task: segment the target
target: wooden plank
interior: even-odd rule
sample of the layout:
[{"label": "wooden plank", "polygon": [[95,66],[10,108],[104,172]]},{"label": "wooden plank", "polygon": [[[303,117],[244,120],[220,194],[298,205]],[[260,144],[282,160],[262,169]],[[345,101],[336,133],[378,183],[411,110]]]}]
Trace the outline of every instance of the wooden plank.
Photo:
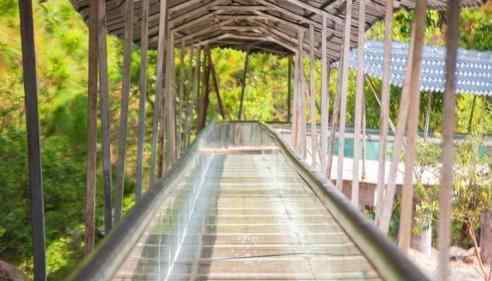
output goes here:
[{"label": "wooden plank", "polygon": [[108,72],[107,49],[107,42],[106,9],[105,1],[98,1],[98,11],[97,28],[98,32],[97,47],[98,65],[99,69],[98,73],[99,75],[100,111],[102,132],[103,154],[103,171],[104,193],[104,217],[105,233],[108,234],[112,228],[112,222],[113,218],[112,213],[112,172],[111,149],[110,110]]},{"label": "wooden plank", "polygon": [[247,74],[249,66],[249,61],[250,53],[249,51],[246,53],[244,65],[242,78],[241,83],[241,89],[240,102],[238,115],[237,119],[240,120],[242,120],[243,116],[243,106],[245,93],[247,80]]},{"label": "wooden plank", "polygon": [[143,163],[144,155],[145,133],[145,120],[146,110],[147,88],[147,83],[148,49],[148,28],[149,0],[142,0],[141,42],[140,41],[141,48],[140,55],[141,55],[140,78],[139,88],[140,92],[139,101],[139,108],[137,140],[137,151],[136,182],[135,194],[136,202],[140,200],[143,190],[143,176],[144,172]]},{"label": "wooden plank", "polygon": [[114,216],[115,224],[120,221],[122,214],[122,208],[124,193],[126,158],[126,152],[128,128],[128,108],[131,78],[131,57],[133,34],[133,0],[126,0],[125,9],[125,35],[123,61],[123,82],[120,109],[120,124],[119,137],[118,158],[116,170],[115,199],[114,197],[115,209]]},{"label": "wooden plank", "polygon": [[310,109],[311,117],[310,115],[311,123],[311,148],[312,166],[316,167],[318,162],[317,158],[319,154],[318,144],[317,127],[316,118],[317,112],[316,103],[315,98],[316,100],[315,87],[315,78],[314,74],[315,70],[314,37],[314,28],[311,24],[310,29],[310,76],[309,80],[310,86]]},{"label": "wooden plank", "polygon": [[[33,258],[33,273],[34,281],[46,281],[45,229],[44,208],[44,197],[42,173],[39,117],[38,110],[38,89],[36,67],[36,57],[34,35],[33,13],[32,0],[21,0],[19,3],[19,10],[22,51],[22,57],[23,75],[25,98],[25,109],[27,136],[28,185],[31,195],[31,215]],[[95,20],[90,20],[91,39],[95,39]],[[95,190],[95,182],[92,186],[93,181],[88,182],[88,190]],[[94,3],[91,3],[91,15],[95,16]],[[93,210],[93,201],[87,200],[89,203],[90,210]],[[89,223],[93,224],[92,215],[90,217]],[[93,48],[95,42],[91,40],[91,45]],[[94,62],[90,66],[95,67]],[[90,92],[96,97],[96,93]],[[89,76],[93,78],[95,75]],[[89,199],[93,199],[92,195]]]},{"label": "wooden plank", "polygon": [[[443,127],[442,153],[441,158],[442,165],[441,172],[439,199],[439,217],[438,240],[439,255],[438,272],[439,280],[446,281],[449,279],[449,250],[451,235],[451,219],[452,205],[453,183],[453,167],[455,159],[454,135],[456,124],[456,74],[457,54],[459,38],[459,1],[449,0],[447,13],[448,27],[446,38],[447,45],[446,60],[446,84],[444,96]],[[482,241],[481,248],[483,252],[490,249],[492,243],[490,239],[487,246],[486,241]],[[492,267],[492,257],[487,261]],[[489,223],[489,233],[492,232]],[[489,211],[489,218],[492,217]]]},{"label": "wooden plank", "polygon": [[154,105],[152,129],[151,156],[149,189],[153,187],[156,179],[157,151],[158,140],[159,132],[159,123],[162,99],[163,73],[164,62],[165,40],[165,34],[167,27],[166,28],[167,23],[166,18],[167,0],[160,0],[160,13],[159,30],[158,49],[156,77],[156,92],[154,100]]},{"label": "wooden plank", "polygon": [[85,211],[84,215],[85,219],[85,246],[84,251],[86,255],[90,254],[94,248],[95,242],[95,220],[96,180],[97,158],[97,107],[98,75],[97,44],[97,0],[91,0],[90,5],[89,34],[89,53],[88,94],[88,105],[87,128],[88,132],[87,137],[87,154],[86,186],[85,203]]},{"label": "wooden plank", "polygon": [[416,7],[415,42],[412,69],[412,73],[409,90],[410,100],[407,124],[407,145],[405,161],[405,169],[402,189],[400,219],[399,245],[403,252],[407,252],[410,246],[411,231],[413,214],[413,199],[414,187],[413,183],[415,159],[416,159],[416,145],[420,105],[420,95],[419,93],[423,46],[425,41],[425,25],[427,5],[427,1],[419,0]]},{"label": "wooden plank", "polygon": [[[389,117],[390,94],[391,84],[390,86],[391,74],[392,41],[393,0],[389,0],[385,2],[384,41],[383,70],[383,74],[381,95],[379,141],[378,173],[376,192],[376,197],[381,198],[384,193],[386,178],[386,160],[387,140]],[[377,204],[382,203],[379,200]]]},{"label": "wooden plank", "polygon": [[359,192],[360,170],[360,160],[362,151],[361,148],[361,143],[362,135],[361,137],[362,117],[363,106],[364,84],[364,56],[365,34],[365,13],[366,15],[365,1],[360,1],[359,8],[358,31],[358,48],[357,57],[358,65],[356,81],[355,113],[354,116],[354,146],[353,165],[352,169],[353,173],[351,193],[351,201],[355,208],[359,208]]},{"label": "wooden plank", "polygon": [[323,15],[322,21],[321,48],[322,57],[321,58],[321,105],[320,128],[320,154],[321,170],[325,172],[327,167],[328,147],[328,143],[329,105],[329,72],[328,67],[327,48],[326,44],[327,38],[327,19]]},{"label": "wooden plank", "polygon": [[352,16],[352,0],[346,0],[346,13],[345,17],[346,19],[344,27],[344,40],[343,51],[342,56],[343,60],[341,76],[340,107],[340,119],[339,124],[338,145],[339,149],[338,153],[337,176],[336,187],[341,190],[343,182],[344,155],[345,139],[346,113],[348,90],[349,63],[350,47],[351,20]]},{"label": "wooden plank", "polygon": [[221,114],[223,120],[226,120],[226,114],[222,100],[220,93],[219,86],[218,76],[217,75],[214,63],[213,64],[212,56],[210,56],[209,59],[209,63],[211,71],[212,79],[213,79],[214,87],[216,94],[217,101],[219,109],[219,113]]}]

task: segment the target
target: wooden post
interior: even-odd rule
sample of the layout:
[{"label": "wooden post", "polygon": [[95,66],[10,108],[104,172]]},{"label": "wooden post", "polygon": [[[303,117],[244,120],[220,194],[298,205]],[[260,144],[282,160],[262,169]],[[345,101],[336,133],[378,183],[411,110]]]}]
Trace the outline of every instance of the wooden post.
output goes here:
[{"label": "wooden post", "polygon": [[361,138],[362,116],[363,106],[364,84],[364,56],[365,34],[365,1],[360,1],[359,10],[358,35],[358,52],[357,57],[358,63],[355,107],[354,130],[354,145],[353,168],[353,173],[351,193],[351,200],[353,205],[357,208],[359,208],[359,183],[360,171],[359,167],[361,155]]},{"label": "wooden post", "polygon": [[419,116],[420,98],[419,89],[420,91],[420,81],[422,58],[422,52],[424,43],[425,27],[425,21],[427,6],[427,1],[423,0],[418,0],[416,7],[416,19],[415,44],[414,48],[415,52],[413,56],[412,73],[409,90],[410,102],[408,111],[407,130],[407,148],[405,160],[405,168],[402,192],[400,218],[399,244],[403,252],[407,252],[410,246],[412,220],[413,202],[413,197],[414,189],[413,184],[414,168],[416,156],[416,146],[418,123]]},{"label": "wooden post", "polygon": [[240,100],[240,103],[238,115],[238,120],[242,120],[243,116],[243,105],[245,93],[246,85],[247,74],[249,65],[249,59],[250,53],[249,50],[246,54],[243,72],[242,81],[241,79],[242,84]]},{"label": "wooden post", "polygon": [[475,94],[472,101],[472,105],[469,120],[468,125],[467,132],[469,135],[472,131],[472,127],[474,116],[475,109],[476,105],[476,101],[477,97]]},{"label": "wooden post", "polygon": [[97,40],[97,52],[99,72],[98,70],[99,77],[100,111],[102,132],[103,154],[103,169],[104,191],[104,216],[105,234],[107,235],[112,228],[112,173],[111,150],[110,114],[109,103],[109,90],[107,58],[107,40],[106,11],[106,1],[98,1]]},{"label": "wooden post", "polygon": [[291,110],[292,94],[292,56],[289,56],[288,59],[288,78],[287,83],[288,81],[287,90],[287,123],[290,123],[292,118]]},{"label": "wooden post", "polygon": [[327,178],[330,179],[331,175],[333,159],[333,149],[335,145],[336,135],[336,127],[338,126],[339,120],[340,103],[341,97],[341,72],[343,65],[343,61],[340,60],[339,63],[337,76],[337,88],[335,94],[333,109],[331,123],[331,131],[329,140],[328,145],[327,162],[326,173]]},{"label": "wooden post", "polygon": [[137,202],[140,200],[143,188],[143,161],[144,155],[145,133],[145,120],[146,110],[147,88],[147,75],[148,55],[147,57],[148,49],[148,30],[149,24],[148,20],[149,10],[149,0],[142,0],[142,11],[141,34],[141,51],[140,82],[139,86],[140,90],[139,105],[138,130],[137,137],[137,156],[136,179],[135,197]]},{"label": "wooden post", "polygon": [[184,59],[185,55],[185,50],[184,41],[181,41],[181,46],[179,50],[179,59],[180,63],[179,72],[177,78],[178,79],[177,83],[179,83],[178,88],[178,92],[176,100],[176,109],[175,107],[176,115],[176,150],[177,158],[179,158],[182,152],[183,132],[183,120],[184,116],[183,113],[185,96],[185,67],[184,69],[185,63]]},{"label": "wooden post", "polygon": [[97,24],[98,4],[97,0],[92,0],[89,5],[89,53],[88,94],[88,117],[87,121],[88,135],[88,140],[87,142],[88,148],[86,182],[85,207],[85,254],[88,255],[92,252],[95,244],[95,217],[96,183],[97,155],[97,95],[98,87],[97,82],[98,78],[97,41]]},{"label": "wooden post", "polygon": [[340,119],[339,126],[338,145],[339,149],[338,153],[337,175],[337,179],[336,184],[337,188],[341,190],[343,186],[343,178],[345,137],[346,109],[347,104],[348,86],[349,66],[350,44],[351,23],[352,13],[352,0],[346,0],[346,10],[344,32],[344,40],[342,57],[343,59],[342,75],[341,80]]},{"label": "wooden post", "polygon": [[210,69],[208,65],[208,56],[210,56],[210,48],[206,47],[203,60],[204,61],[203,82],[203,87],[204,89],[199,99],[198,124],[198,131],[202,130],[206,125],[206,118],[208,110],[210,86],[209,83],[210,73]]},{"label": "wooden post", "polygon": [[329,110],[329,75],[327,55],[327,19],[325,15],[322,18],[321,43],[321,103],[320,126],[320,153],[321,171],[326,171],[327,163],[327,157],[331,156],[327,154],[328,152],[328,130],[329,118],[328,114]]},{"label": "wooden post", "polygon": [[488,209],[481,213],[481,222],[480,227],[481,231],[480,236],[480,252],[483,263],[492,266],[492,210]]},{"label": "wooden post", "polygon": [[390,94],[391,86],[390,82],[391,78],[392,41],[393,4],[393,0],[387,0],[385,3],[385,17],[384,46],[383,69],[383,74],[381,94],[380,117],[379,146],[378,173],[376,191],[377,204],[381,204],[381,198],[383,198],[385,188],[386,176],[386,160],[387,140],[389,117]]},{"label": "wooden post", "polygon": [[214,63],[213,62],[211,54],[209,57],[209,65],[214,85],[214,89],[216,93],[216,96],[219,109],[219,113],[221,114],[223,120],[227,119],[226,118],[226,115],[219,88],[219,84],[217,75]]},{"label": "wooden post", "polygon": [[154,100],[153,122],[152,127],[151,157],[150,172],[150,184],[149,189],[153,187],[156,179],[157,151],[158,138],[159,134],[159,127],[160,111],[162,100],[164,59],[165,41],[165,35],[167,23],[167,19],[166,15],[167,9],[167,0],[161,0],[160,4],[158,42],[157,71],[156,72],[156,92]]},{"label": "wooden post", "polygon": [[433,92],[429,91],[428,94],[427,106],[425,116],[424,138],[426,141],[429,136],[430,124],[431,111],[432,107],[432,102]]},{"label": "wooden post", "polygon": [[[442,159],[439,199],[439,217],[438,240],[439,255],[438,274],[440,281],[447,281],[449,277],[449,250],[451,234],[451,217],[452,207],[451,203],[453,186],[453,167],[455,158],[454,135],[456,124],[456,68],[459,33],[459,5],[460,1],[448,0],[447,18],[448,20],[448,28],[446,36],[447,47],[446,58],[446,80],[444,96],[443,127],[443,135],[441,161]],[[487,248],[483,243],[482,250]]]},{"label": "wooden post", "polygon": [[176,78],[175,67],[174,44],[174,33],[170,31],[168,43],[167,54],[168,62],[166,68],[166,78],[165,87],[166,91],[167,119],[167,130],[168,134],[167,145],[167,150],[169,157],[169,164],[171,164],[177,159],[176,130]]},{"label": "wooden post", "polygon": [[123,81],[120,111],[120,123],[119,144],[119,148],[118,152],[119,156],[116,169],[115,204],[115,223],[118,223],[122,215],[122,208],[124,193],[125,177],[126,155],[127,136],[128,126],[128,109],[129,97],[131,82],[131,56],[133,36],[133,0],[126,0],[125,9],[125,36],[124,47],[123,70]]},{"label": "wooden post", "polygon": [[[27,134],[28,185],[31,195],[32,238],[33,256],[33,269],[34,281],[46,281],[45,229],[44,208],[44,199],[41,158],[40,131],[38,108],[38,91],[36,67],[35,47],[32,4],[31,0],[20,0],[19,3],[22,52],[23,76],[25,96],[25,107]],[[95,39],[94,1],[91,1],[91,20],[91,39]],[[95,42],[91,42],[93,47]],[[94,68],[95,63],[91,64]]]},{"label": "wooden post", "polygon": [[317,158],[319,154],[318,151],[318,139],[317,135],[316,114],[317,109],[316,108],[316,93],[314,77],[315,68],[314,33],[314,26],[310,24],[310,85],[310,109],[311,117],[310,115],[311,121],[311,144],[312,166],[315,167],[317,166]]},{"label": "wooden post", "polygon": [[306,154],[306,133],[305,112],[304,73],[303,45],[304,39],[304,31],[299,31],[298,36],[298,42],[297,81],[297,103],[295,109],[297,111],[296,115],[297,129],[297,133],[296,137],[297,141],[297,150],[301,158],[305,160]]},{"label": "wooden post", "polygon": [[192,118],[193,112],[193,100],[195,96],[196,90],[196,65],[194,62],[196,53],[194,47],[191,47],[190,54],[190,59],[191,77],[191,86],[192,88],[187,100],[186,101],[185,127],[184,128],[185,147],[188,147],[191,142],[191,132],[192,124],[193,116]]}]

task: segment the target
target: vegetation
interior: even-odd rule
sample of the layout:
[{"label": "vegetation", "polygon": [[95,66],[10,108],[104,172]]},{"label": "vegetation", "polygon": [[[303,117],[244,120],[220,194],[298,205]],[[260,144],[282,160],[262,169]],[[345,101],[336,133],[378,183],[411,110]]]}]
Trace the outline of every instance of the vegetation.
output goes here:
[{"label": "vegetation", "polygon": [[[40,90],[39,101],[41,115],[43,171],[45,191],[49,280],[61,280],[81,258],[83,246],[83,203],[85,183],[87,80],[87,27],[67,0],[49,0],[35,5],[35,20],[38,70]],[[29,196],[26,181],[26,148],[20,42],[17,0],[1,0],[0,6],[0,148],[0,258],[14,264],[29,275],[32,269],[32,259]],[[467,167],[491,167],[490,158],[479,158],[475,148],[482,135],[492,132],[491,102],[486,98],[464,94],[458,97],[458,132],[472,132],[477,138],[465,142],[459,150],[458,165],[463,168],[463,173],[456,174],[455,199],[457,204],[453,235],[454,242],[465,247],[470,245],[470,238],[461,236],[463,224],[476,230],[477,211],[491,207],[490,177]],[[262,53],[251,54],[245,102],[245,118],[267,121],[286,121],[287,75],[288,59]],[[241,81],[245,54],[231,49],[212,50],[213,60],[218,74],[221,93],[228,118],[234,119],[238,112]],[[482,50],[492,50],[492,13],[491,4],[479,9],[467,9],[462,12],[461,32],[461,47]],[[134,186],[138,92],[139,53],[135,46],[132,69],[132,88],[130,100],[130,121],[125,209],[132,205],[132,192]],[[121,89],[122,46],[118,39],[110,36],[108,50],[112,124],[117,124]],[[426,37],[429,43],[442,44],[445,30],[445,20],[442,14],[434,11],[428,14],[429,24]],[[396,39],[408,42],[412,12],[402,11],[397,13],[394,34]],[[366,84],[367,124],[368,128],[378,128],[379,108],[370,87]],[[439,134],[442,114],[442,94],[433,94],[430,129]],[[150,51],[148,129],[150,130],[155,72],[156,53]],[[425,188],[426,193],[419,193],[425,205],[420,206],[425,213],[435,213],[435,186],[429,188],[419,185],[419,189]],[[396,119],[401,89],[393,87],[391,91],[391,118]],[[98,185],[97,217],[99,239],[104,235],[102,228],[102,189]],[[214,94],[212,94],[208,119],[220,119]],[[350,79],[348,103],[350,109],[354,103],[355,81],[353,73]],[[420,160],[434,166],[439,152],[434,146],[431,153],[418,154],[433,158]],[[382,24],[376,24],[369,33],[371,39],[382,39]],[[112,127],[112,143],[116,145],[117,125]],[[331,78],[330,91],[335,92],[336,72]],[[178,64],[178,69],[183,66],[187,77],[192,77],[189,66]],[[320,72],[318,63],[315,80],[318,90]],[[473,119],[469,119],[472,108],[472,103],[476,103]],[[374,78],[375,87],[378,92],[381,82]],[[424,95],[422,101],[423,106],[430,95]],[[348,122],[352,122],[352,113],[348,113]],[[423,128],[424,120],[423,116],[419,127]],[[192,86],[187,81],[186,90]],[[187,54],[185,61],[190,62]]]}]

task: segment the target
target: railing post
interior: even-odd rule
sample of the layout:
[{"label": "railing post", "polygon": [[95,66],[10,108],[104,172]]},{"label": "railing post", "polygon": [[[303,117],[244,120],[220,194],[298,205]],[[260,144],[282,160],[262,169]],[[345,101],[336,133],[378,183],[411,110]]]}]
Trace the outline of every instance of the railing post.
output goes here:
[{"label": "railing post", "polygon": [[28,183],[31,196],[32,236],[34,267],[34,281],[46,281],[45,233],[44,206],[44,198],[42,172],[40,138],[40,130],[38,110],[38,91],[36,65],[32,4],[32,0],[20,0],[19,3],[22,51],[23,76],[25,96],[25,107],[27,134],[28,170]]}]

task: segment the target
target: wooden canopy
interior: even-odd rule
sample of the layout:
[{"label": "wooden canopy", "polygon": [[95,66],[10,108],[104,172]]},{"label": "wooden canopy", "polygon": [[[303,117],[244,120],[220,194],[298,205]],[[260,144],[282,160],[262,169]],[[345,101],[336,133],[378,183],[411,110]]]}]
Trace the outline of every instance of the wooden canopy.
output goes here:
[{"label": "wooden canopy", "polygon": [[[201,0],[168,0],[168,18],[169,26],[175,34],[175,41],[180,47],[184,40],[184,46],[195,45],[208,45],[212,47],[230,47],[244,50],[269,52],[281,54],[291,54],[296,52],[299,32],[308,32],[311,24],[314,28],[316,49],[320,50],[321,27],[323,15],[327,17],[327,55],[330,62],[339,59],[343,38],[343,29],[346,5],[344,0]],[[109,32],[120,37],[124,36],[124,0],[107,0],[107,23]],[[159,1],[151,0],[149,15],[149,42],[151,48],[157,48],[159,19]],[[366,5],[366,29],[384,16],[384,0],[367,0]],[[351,47],[356,47],[358,27],[357,25],[359,0],[354,3],[352,12]],[[142,18],[142,12],[141,5],[134,5],[134,42],[138,43],[140,39],[140,26]],[[89,10],[89,0],[72,0],[72,4],[87,21]],[[395,2],[395,9],[402,8],[415,8],[415,0],[401,0]],[[442,9],[446,8],[446,1],[440,0],[433,0],[429,2],[433,8]],[[483,0],[461,0],[463,6],[479,6]],[[308,50],[307,35],[304,48]],[[320,52],[316,52],[316,56],[320,57]]]}]

